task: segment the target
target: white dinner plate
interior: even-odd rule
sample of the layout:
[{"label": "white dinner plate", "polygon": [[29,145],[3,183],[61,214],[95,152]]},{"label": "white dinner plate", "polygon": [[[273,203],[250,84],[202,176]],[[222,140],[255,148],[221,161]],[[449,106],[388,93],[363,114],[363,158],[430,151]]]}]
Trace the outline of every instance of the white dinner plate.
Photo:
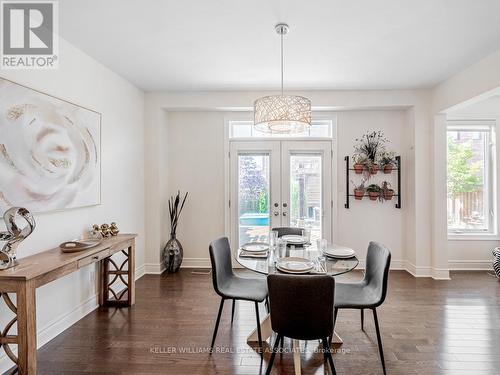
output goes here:
[{"label": "white dinner plate", "polygon": [[335,245],[333,245],[327,249],[324,254],[327,256],[335,258],[339,258],[343,259],[350,258],[354,256],[355,256],[355,251],[352,249],[346,247]]},{"label": "white dinner plate", "polygon": [[308,259],[296,257],[285,257],[287,258],[282,258],[277,261],[276,266],[280,271],[290,273],[307,273],[314,269],[314,262]]},{"label": "white dinner plate", "polygon": [[245,244],[241,247],[242,249],[243,250],[249,252],[264,252],[268,250],[269,250],[269,246],[267,243],[257,242],[253,242]]},{"label": "white dinner plate", "polygon": [[287,243],[291,244],[295,244],[299,245],[306,244],[307,242],[306,238],[300,235],[286,235],[282,236],[283,241],[284,239]]}]

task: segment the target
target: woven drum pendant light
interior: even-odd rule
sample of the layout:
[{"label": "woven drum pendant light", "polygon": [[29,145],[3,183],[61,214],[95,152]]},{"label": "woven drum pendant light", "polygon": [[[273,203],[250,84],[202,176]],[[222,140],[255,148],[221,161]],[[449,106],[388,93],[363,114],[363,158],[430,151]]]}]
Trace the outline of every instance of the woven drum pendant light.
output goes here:
[{"label": "woven drum pendant light", "polygon": [[311,104],[310,100],[302,96],[288,95],[284,95],[283,74],[283,36],[288,33],[289,29],[288,24],[278,24],[275,28],[281,39],[281,95],[274,95],[262,97],[254,101],[254,128],[261,132],[282,134],[301,133],[308,129],[311,125]]}]

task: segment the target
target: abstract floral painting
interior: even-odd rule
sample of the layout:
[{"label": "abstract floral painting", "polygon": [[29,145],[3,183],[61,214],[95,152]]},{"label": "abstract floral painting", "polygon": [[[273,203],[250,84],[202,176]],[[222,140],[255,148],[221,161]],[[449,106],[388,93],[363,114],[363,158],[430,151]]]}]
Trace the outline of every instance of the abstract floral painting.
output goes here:
[{"label": "abstract floral painting", "polygon": [[100,204],[101,147],[100,140],[101,114],[0,78],[0,214],[10,207],[15,206],[24,207],[33,212],[44,212]]}]

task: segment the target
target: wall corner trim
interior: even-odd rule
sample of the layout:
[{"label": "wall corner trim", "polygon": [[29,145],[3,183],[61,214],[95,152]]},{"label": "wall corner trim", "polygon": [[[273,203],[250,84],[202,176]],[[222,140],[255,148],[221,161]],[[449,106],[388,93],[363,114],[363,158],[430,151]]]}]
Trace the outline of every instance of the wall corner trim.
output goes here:
[{"label": "wall corner trim", "polygon": [[440,268],[432,268],[432,278],[436,280],[451,280],[450,278],[449,269],[447,268],[444,269]]}]

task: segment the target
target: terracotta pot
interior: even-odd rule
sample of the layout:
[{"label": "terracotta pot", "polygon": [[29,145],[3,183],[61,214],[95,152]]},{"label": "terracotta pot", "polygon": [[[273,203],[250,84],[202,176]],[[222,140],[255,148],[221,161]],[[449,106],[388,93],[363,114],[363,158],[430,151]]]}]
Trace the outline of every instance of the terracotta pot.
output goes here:
[{"label": "terracotta pot", "polygon": [[394,190],[392,189],[387,189],[389,190],[384,190],[383,195],[384,199],[387,200],[392,200],[392,199],[394,195]]},{"label": "terracotta pot", "polygon": [[368,192],[369,198],[369,199],[373,201],[377,200],[378,196],[379,198],[380,193],[378,192],[370,192],[372,191]]},{"label": "terracotta pot", "polygon": [[373,164],[370,169],[370,173],[372,174],[376,174],[379,169],[379,165],[377,164]]},{"label": "terracotta pot", "polygon": [[362,173],[364,169],[364,165],[362,164],[357,163],[355,164],[354,165],[354,169],[356,174],[360,174]]},{"label": "terracotta pot", "polygon": [[355,199],[358,200],[362,200],[365,193],[365,192],[366,191],[362,190],[355,189],[354,191]]},{"label": "terracotta pot", "polygon": [[392,165],[394,164],[385,164],[384,167],[383,172],[384,170],[384,174],[390,174],[392,171],[394,166]]}]

